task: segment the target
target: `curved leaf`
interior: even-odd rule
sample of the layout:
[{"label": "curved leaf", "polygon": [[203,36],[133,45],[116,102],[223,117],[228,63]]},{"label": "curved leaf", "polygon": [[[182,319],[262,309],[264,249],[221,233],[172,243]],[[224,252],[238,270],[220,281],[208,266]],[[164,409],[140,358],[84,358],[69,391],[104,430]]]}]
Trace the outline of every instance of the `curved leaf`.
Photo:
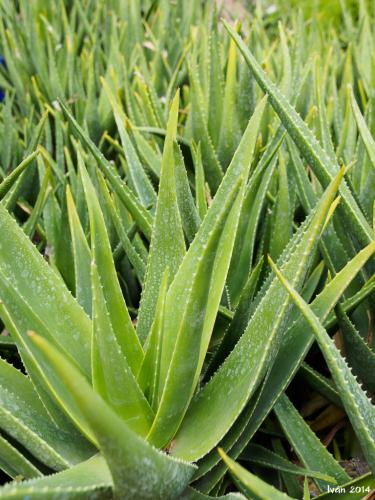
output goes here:
[{"label": "curved leaf", "polygon": [[[90,320],[68,290],[62,280],[57,274],[46,262],[41,255],[19,227],[16,222],[4,208],[0,205],[0,234],[7,234],[7,241],[0,241],[0,269],[1,277],[14,292],[20,296],[20,300],[18,304],[7,296],[4,288],[0,285],[0,297],[18,328],[23,334],[29,329],[36,328],[35,319],[39,318],[45,326],[49,339],[69,354],[81,367],[86,374],[90,374],[90,352],[91,324]],[[25,306],[21,306],[21,298]],[[71,332],[67,337],[66,332]]]},{"label": "curved leaf", "polygon": [[94,433],[113,479],[115,496],[121,497],[124,493],[128,499],[143,500],[161,498],[169,499],[183,491],[189,482],[194,471],[194,466],[182,461],[173,458],[155,449],[132,431],[104,402],[92,389],[88,383],[69,361],[65,358],[50,344],[39,336],[33,334],[31,338],[33,344],[40,354],[41,362],[49,366],[61,379],[69,392],[70,396]]},{"label": "curved leaf", "polygon": [[273,263],[272,265],[274,271],[308,322],[312,329],[339,391],[342,402],[361,445],[364,454],[372,471],[375,471],[375,431],[371,426],[371,422],[375,421],[375,408],[359,384],[327,333],[314,313],[305,302],[282,275]]},{"label": "curved leaf", "polygon": [[[211,379],[195,396],[176,437],[172,453],[176,455],[191,460],[200,458],[214,447],[230,428],[261,381],[279,348],[283,323],[290,308],[289,297],[274,279],[259,303],[250,320],[244,333],[235,347]],[[343,173],[342,171],[331,184],[316,208],[313,217],[307,221],[294,238],[296,242],[289,259],[282,265],[291,280],[298,286],[302,283],[326,217]]]}]

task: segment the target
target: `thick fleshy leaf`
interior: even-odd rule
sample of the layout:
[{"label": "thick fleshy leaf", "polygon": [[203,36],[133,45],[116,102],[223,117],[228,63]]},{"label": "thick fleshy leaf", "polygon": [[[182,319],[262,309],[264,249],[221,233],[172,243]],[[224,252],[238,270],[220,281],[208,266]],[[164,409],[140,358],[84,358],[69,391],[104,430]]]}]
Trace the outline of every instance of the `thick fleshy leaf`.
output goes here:
[{"label": "thick fleshy leaf", "polygon": [[[55,424],[52,420],[29,379],[6,362],[0,359],[1,386],[0,391],[0,402],[1,428],[10,436],[24,447],[42,463],[56,470],[62,470],[90,456],[90,446],[85,446],[85,441],[74,433],[71,434]],[[37,470],[30,463],[27,467],[27,461],[25,457],[23,465],[30,473],[32,469]],[[15,459],[15,452],[9,451]]]},{"label": "thick fleshy leaf", "polygon": [[335,483],[335,479],[331,476],[325,473],[306,469],[293,463],[279,455],[264,447],[256,444],[250,444],[241,455],[241,460],[245,460],[260,466],[285,472],[296,475],[322,479],[331,483]]},{"label": "thick fleshy leaf", "polygon": [[338,322],[343,339],[346,358],[354,373],[371,392],[375,392],[375,382],[372,375],[375,371],[375,353],[359,333],[344,311],[340,303],[335,310],[338,318]]},{"label": "thick fleshy leaf", "polygon": [[49,343],[40,337],[34,334],[31,341],[39,351],[42,363],[48,365],[61,379],[75,404],[94,433],[111,474],[113,480],[115,496],[121,497],[125,492],[127,498],[141,500],[160,498],[172,498],[184,490],[189,482],[194,471],[194,466],[171,457],[155,449],[140,437],[135,434],[105,403],[92,389],[88,383],[69,361],[64,357]]},{"label": "thick fleshy leaf", "polygon": [[[221,443],[225,450],[230,451],[232,456],[237,458],[244,449],[270,411],[290,382],[308,351],[314,339],[312,332],[306,328],[304,319],[302,317],[285,332],[284,339],[273,365],[263,384],[260,394],[254,400],[250,402]],[[374,252],[375,242],[364,249],[337,274],[311,304],[312,309],[324,323],[329,321],[329,313],[338,301],[349,284]],[[204,489],[218,481],[225,472],[224,464],[218,464],[202,481]],[[199,463],[198,477],[206,473],[218,462],[217,454],[212,452]]]},{"label": "thick fleshy leaf", "polygon": [[141,283],[143,283],[146,270],[146,266],[144,260],[144,256],[142,255],[135,242],[131,240],[130,236],[134,233],[134,225],[127,230],[123,215],[121,211],[122,205],[116,204],[111,196],[103,175],[100,171],[97,172],[98,180],[98,186],[102,197],[105,203],[107,210],[112,221],[122,246]]},{"label": "thick fleshy leaf", "polygon": [[204,175],[204,171],[202,161],[202,157],[200,144],[197,146],[193,145],[193,155],[195,171],[195,182],[196,204],[198,213],[200,218],[203,219],[207,211],[206,188]]},{"label": "thick fleshy leaf", "polygon": [[368,473],[340,486],[336,490],[334,486],[330,491],[328,491],[314,498],[317,498],[324,500],[336,500],[338,493],[340,496],[340,500],[350,500],[353,498],[353,494],[357,493],[361,496],[371,494],[375,487],[375,479],[372,473]]},{"label": "thick fleshy leaf", "polygon": [[126,159],[130,180],[135,189],[137,195],[143,205],[147,208],[152,207],[156,202],[156,194],[152,185],[145,172],[135,149],[125,128],[126,116],[111,89],[104,79],[101,80],[112,107],[116,123],[118,129]]},{"label": "thick fleshy leaf", "polygon": [[[261,87],[263,91],[269,95],[270,102],[279,116],[285,127],[297,145],[306,160],[311,166],[323,185],[327,185],[330,179],[334,176],[338,169],[338,165],[332,162],[332,160],[322,148],[306,124],[276,86],[271,82],[241,38],[228,23],[224,19],[223,23],[230,35],[235,41],[252,71],[256,80]],[[372,237],[372,231],[364,216],[345,182],[343,182],[340,191],[345,209],[345,214],[348,220],[359,239],[365,244],[371,243]]]},{"label": "thick fleshy leaf", "polygon": [[207,119],[204,114],[204,105],[201,86],[199,81],[197,69],[195,64],[191,63],[189,69],[191,85],[192,113],[193,135],[196,142],[201,141],[201,148],[205,177],[213,193],[215,193],[219,186],[223,175],[223,171],[209,133],[207,126]]},{"label": "thick fleshy leaf", "polygon": [[255,494],[255,497],[263,500],[270,500],[271,498],[275,500],[286,500],[292,498],[278,490],[247,470],[227,456],[223,450],[219,448],[219,453],[233,476],[238,479],[241,484],[246,495],[251,499]]},{"label": "thick fleshy leaf", "polygon": [[327,333],[317,317],[311,309],[282,275],[274,265],[273,269],[283,285],[291,296],[312,329],[330,370],[333,378],[340,392],[340,396],[346,411],[360,443],[364,454],[372,471],[375,470],[375,432],[370,423],[375,420],[375,408],[357,381],[351,370]]},{"label": "thick fleshy leaf", "polygon": [[127,361],[122,352],[113,329],[96,263],[93,261],[91,275],[92,280],[93,312],[92,364],[92,376],[93,388],[124,421],[128,423],[129,428],[141,435],[146,435],[151,425],[153,418],[153,413],[131,370]]},{"label": "thick fleshy leaf", "polygon": [[100,454],[88,460],[59,473],[45,476],[42,478],[8,484],[0,490],[0,499],[7,499],[22,500],[26,499],[35,500],[70,499],[81,499],[104,500],[113,498],[112,487],[112,479],[106,463]]},{"label": "thick fleshy leaf", "polygon": [[163,334],[165,318],[165,300],[168,287],[168,279],[169,269],[167,268],[163,275],[160,287],[159,296],[156,305],[156,310],[154,320],[151,327],[151,332],[147,339],[145,346],[145,355],[138,378],[139,383],[143,391],[147,397],[152,408],[156,411],[159,404],[159,384],[160,372],[161,352],[163,340]]},{"label": "thick fleshy leaf", "polygon": [[80,165],[80,169],[87,202],[90,220],[92,256],[97,267],[101,285],[103,288],[103,294],[114,334],[120,347],[122,353],[125,357],[129,367],[136,376],[143,358],[143,351],[133,326],[131,320],[121,289],[117,276],[109,240],[102,211],[93,185],[89,177],[81,158]]},{"label": "thick fleshy leaf", "polygon": [[221,122],[219,140],[217,148],[219,159],[225,170],[230,163],[232,157],[239,143],[241,135],[237,115],[236,102],[237,72],[237,53],[234,41],[231,41],[228,53],[227,70],[223,99],[223,107],[222,111],[224,119]]},{"label": "thick fleshy leaf", "polygon": [[138,316],[137,331],[139,338],[144,342],[149,333],[153,319],[162,276],[166,268],[169,268],[170,281],[177,271],[186,251],[182,225],[177,200],[175,174],[174,141],[177,131],[177,127],[179,103],[179,94],[176,95],[172,103],[168,125],[167,135],[164,147],[157,205],[151,241],[145,282]]},{"label": "thick fleshy leaf", "polygon": [[302,364],[298,372],[307,383],[320,394],[324,396],[327,400],[339,407],[342,407],[342,403],[339,394],[335,385],[330,378],[326,377],[320,373],[315,370],[310,366],[306,363],[302,363]]},{"label": "thick fleshy leaf", "polygon": [[[300,460],[307,468],[319,471],[322,474],[326,474],[332,476],[338,484],[342,484],[348,481],[349,477],[335,459],[328,451],[300,415],[289,400],[286,395],[282,395],[274,407],[274,410],[281,426],[287,438]],[[317,476],[314,480],[322,491],[326,491],[328,486],[332,485],[332,481],[323,480]]]},{"label": "thick fleshy leaf", "polygon": [[178,205],[181,216],[181,221],[185,235],[189,243],[193,240],[201,222],[191,191],[185,164],[184,158],[179,145],[176,142],[174,146],[175,160],[175,168],[176,190]]},{"label": "thick fleshy leaf", "polygon": [[355,98],[352,89],[350,95],[351,99],[351,103],[353,112],[362,140],[364,144],[372,166],[375,170],[375,141],[362,114]]},{"label": "thick fleshy leaf", "polygon": [[[1,278],[13,292],[21,298],[18,302],[10,298],[4,287],[0,286],[0,297],[21,333],[25,334],[28,329],[36,329],[41,322],[44,326],[41,335],[45,334],[53,342],[72,357],[81,367],[86,374],[90,374],[90,336],[91,324],[90,320],[83,310],[69,292],[62,280],[46,262],[41,255],[19,227],[16,222],[4,208],[0,205],[0,234],[7,234],[8,242],[0,241],[0,270]],[[71,332],[67,337],[66,332]]]},{"label": "thick fleshy leaf", "polygon": [[289,240],[292,234],[292,219],[290,215],[290,199],[288,183],[287,169],[285,163],[285,159],[279,154],[278,183],[278,192],[276,202],[274,209],[274,216],[272,228],[273,237],[270,243],[270,254],[275,260],[281,255]]},{"label": "thick fleshy leaf", "polygon": [[75,294],[76,298],[87,314],[91,317],[92,305],[90,274],[91,252],[84,233],[77,211],[69,186],[68,185],[66,192],[67,204],[67,208],[72,241],[72,246],[74,259],[75,281]]},{"label": "thick fleshy leaf", "polygon": [[231,322],[225,332],[218,348],[210,361],[205,377],[206,380],[213,375],[234,347],[245,330],[250,318],[252,310],[251,305],[258,284],[259,278],[263,265],[263,259],[260,259],[258,263],[252,271],[247,281],[240,297],[239,303],[236,309]]},{"label": "thick fleshy leaf", "polygon": [[230,270],[228,274],[228,288],[232,307],[236,307],[240,296],[245,286],[248,275],[253,261],[257,230],[266,201],[266,196],[272,179],[276,164],[276,159],[274,158],[284,139],[284,133],[280,133],[275,136],[259,162],[250,179],[247,187],[234,248]]},{"label": "thick fleshy leaf", "polygon": [[206,495],[198,491],[193,488],[189,487],[180,496],[180,500],[208,500],[212,498],[219,500],[243,500],[246,498],[240,493],[229,493],[223,496],[216,496],[214,497]]},{"label": "thick fleshy leaf", "polygon": [[4,197],[14,184],[20,176],[33,161],[37,157],[40,152],[41,151],[37,150],[29,155],[0,183],[0,200],[4,198]]},{"label": "thick fleshy leaf", "polygon": [[133,194],[128,186],[124,182],[107,159],[103,155],[83,130],[68,109],[62,102],[60,104],[72,127],[75,132],[84,145],[87,147],[96,160],[99,166],[108,180],[112,188],[116,193],[121,201],[126,206],[136,222],[144,233],[146,237],[151,238],[152,217]]},{"label": "thick fleshy leaf", "polygon": [[1,436],[0,437],[0,469],[13,479],[19,478],[19,477],[27,479],[37,477],[42,475],[40,471],[15,447],[11,443]]},{"label": "thick fleshy leaf", "polygon": [[197,384],[211,335],[224,287],[243,199],[245,184],[251,163],[255,139],[266,101],[264,100],[259,105],[252,118],[224,178],[212,204],[172,283],[168,292],[165,311],[166,317],[161,368],[160,405],[149,438],[160,446],[166,444],[172,439],[185,412]]},{"label": "thick fleshy leaf", "polygon": [[[244,407],[249,398],[260,383],[279,347],[281,340],[282,327],[290,307],[289,298],[274,278],[253,314],[244,333],[235,347],[211,379],[195,396],[190,406],[183,423],[176,437],[172,451],[175,455],[191,460],[200,458],[216,445],[229,429]],[[290,256],[283,265],[284,270],[296,286],[301,286],[307,271],[310,260],[334,196],[340,183],[343,172],[342,171],[330,185],[314,212],[296,234],[293,240],[294,244],[290,250]]]}]

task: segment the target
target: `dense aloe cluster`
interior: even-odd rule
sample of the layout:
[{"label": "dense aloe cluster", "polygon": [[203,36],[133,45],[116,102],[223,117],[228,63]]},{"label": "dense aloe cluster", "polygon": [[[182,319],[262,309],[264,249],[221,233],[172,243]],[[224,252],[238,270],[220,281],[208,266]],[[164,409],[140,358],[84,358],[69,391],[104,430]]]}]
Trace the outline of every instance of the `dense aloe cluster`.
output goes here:
[{"label": "dense aloe cluster", "polygon": [[241,20],[221,20],[215,2],[155,0],[2,0],[0,7],[0,87],[5,96],[0,109],[0,466],[5,474],[0,499],[184,499],[227,498],[274,499],[319,497],[333,499],[336,486],[352,499],[365,497],[375,486],[375,345],[374,210],[375,186],[375,34],[371,2],[336,1],[334,15],[324,20],[296,12],[279,17],[273,6],[243,2]]}]

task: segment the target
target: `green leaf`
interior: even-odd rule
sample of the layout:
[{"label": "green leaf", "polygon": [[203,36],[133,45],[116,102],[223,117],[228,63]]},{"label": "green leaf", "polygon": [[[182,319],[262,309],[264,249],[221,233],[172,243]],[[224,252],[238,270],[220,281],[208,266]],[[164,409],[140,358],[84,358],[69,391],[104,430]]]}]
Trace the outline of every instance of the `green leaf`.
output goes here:
[{"label": "green leaf", "polygon": [[0,199],[1,201],[9,191],[20,176],[40,153],[40,151],[38,150],[30,154],[0,183]]},{"label": "green leaf", "polygon": [[[195,396],[176,437],[172,453],[185,459],[194,460],[201,457],[214,447],[230,428],[261,381],[279,348],[282,327],[290,307],[289,299],[282,287],[273,279],[253,314],[242,337],[212,378]],[[317,207],[312,218],[307,220],[293,240],[294,244],[289,250],[290,256],[283,265],[283,269],[297,286],[301,286],[308,268],[309,261],[314,250],[328,211],[340,182],[343,171],[342,171],[330,185]]]},{"label": "green leaf", "polygon": [[120,210],[120,206],[114,202],[110,194],[102,173],[99,171],[97,172],[98,178],[98,183],[100,191],[102,195],[121,244],[141,283],[143,283],[146,270],[146,266],[143,258],[137,248],[135,244],[132,243],[125,228]]},{"label": "green leaf", "polygon": [[66,187],[67,212],[68,210],[69,223],[72,241],[72,245],[74,261],[75,279],[75,295],[78,302],[83,308],[87,314],[91,317],[92,307],[91,281],[90,276],[90,271],[91,253],[77,211],[69,185]]},{"label": "green leaf", "polygon": [[[0,359],[0,372],[1,376],[0,403],[1,427],[5,432],[19,443],[42,463],[56,470],[62,470],[88,457],[93,450],[86,446],[84,440],[74,433],[70,433],[61,427],[57,426],[52,420],[29,379],[6,362]],[[26,458],[18,457],[16,451],[12,451],[10,446],[3,449],[4,458],[12,459],[14,464],[18,464],[30,473],[35,468],[29,464]]]},{"label": "green leaf", "polygon": [[261,219],[261,215],[266,201],[266,195],[270,185],[276,164],[276,160],[274,157],[282,143],[285,135],[281,133],[276,135],[262,157],[251,177],[246,191],[232,258],[231,266],[228,275],[228,286],[231,304],[235,307],[243,290],[252,265],[254,248],[257,234],[257,229]]},{"label": "green leaf", "polygon": [[[318,197],[314,192],[313,186],[311,185],[308,174],[299,156],[295,145],[294,145],[289,138],[287,141],[289,152],[291,156],[291,163],[294,170],[297,183],[299,196],[305,213],[309,213],[311,209],[315,204]],[[333,224],[328,224],[326,230],[321,239],[320,244],[321,250],[325,261],[330,271],[334,273],[338,272],[346,263],[348,259],[347,253],[341,241],[335,231]]]},{"label": "green leaf", "polygon": [[162,356],[161,375],[161,402],[148,438],[159,446],[167,444],[173,437],[180,423],[195,389],[207,350],[224,287],[230,260],[244,193],[245,184],[252,159],[253,145],[251,138],[263,112],[266,101],[262,100],[251,120],[212,204],[171,285],[168,292],[165,312],[166,318]]},{"label": "green leaf", "polygon": [[0,499],[13,500],[22,500],[26,499],[35,500],[47,500],[68,498],[76,500],[80,499],[105,500],[113,498],[112,489],[112,479],[105,461],[100,455],[94,457],[70,468],[65,471],[45,476],[41,478],[15,483],[11,483],[6,485],[0,489]]},{"label": "green leaf", "polygon": [[118,279],[113,259],[112,252],[106,228],[104,219],[96,193],[92,183],[88,175],[80,155],[78,155],[80,170],[88,207],[90,222],[92,255],[97,267],[110,320],[115,337],[120,347],[121,351],[134,375],[136,375],[143,360],[143,351],[133,326],[131,320],[122,292]]},{"label": "green leaf", "polygon": [[159,150],[153,146],[152,141],[146,140],[142,134],[129,122],[128,122],[131,129],[132,137],[133,137],[140,155],[143,159],[150,172],[152,173],[154,177],[159,178],[161,169],[161,154]]},{"label": "green leaf", "polygon": [[[321,147],[316,139],[308,127],[295,110],[289,103],[278,88],[273,84],[259,65],[250,51],[241,38],[225,20],[223,22],[225,27],[240,49],[255,78],[263,91],[269,95],[270,102],[279,116],[285,127],[297,145],[306,160],[311,166],[322,184],[325,185],[333,178],[338,169],[337,164],[333,163],[327,154]],[[345,209],[345,214],[349,223],[362,243],[367,244],[371,242],[372,238],[372,231],[349,189],[345,182],[343,182],[340,191]]]},{"label": "green leaf", "polygon": [[50,185],[51,172],[49,168],[47,168],[43,177],[40,187],[37,199],[30,215],[28,219],[25,223],[23,227],[24,233],[32,239],[36,230],[37,225],[41,216],[44,206],[47,200],[50,193]]},{"label": "green leaf", "polygon": [[241,460],[245,460],[263,467],[274,469],[289,473],[294,475],[305,476],[324,480],[332,483],[336,482],[334,478],[325,473],[311,470],[298,466],[288,460],[264,447],[256,444],[250,444],[241,455]]},{"label": "green leaf", "polygon": [[351,104],[354,116],[362,139],[364,144],[372,166],[375,170],[375,141],[371,133],[361,112],[356,100],[352,89],[350,89]]},{"label": "green leaf", "polygon": [[338,318],[338,322],[343,339],[345,353],[349,366],[351,366],[355,374],[371,392],[375,392],[375,382],[371,374],[375,373],[375,354],[354,326],[344,311],[342,305],[337,305],[336,312]]},{"label": "green leaf", "polygon": [[[250,405],[249,411],[250,415],[243,421],[239,420],[237,432],[243,433],[236,446],[240,451],[245,446],[292,379],[304,357],[307,353],[313,341],[314,337],[311,330],[307,328],[304,318],[300,316],[298,320],[289,327],[285,333],[283,342],[272,367],[264,383],[259,396],[255,402],[255,406]],[[328,320],[328,314],[338,301],[349,284],[374,252],[375,244],[373,243],[364,249],[343,268],[314,300],[310,306],[324,323]]]},{"label": "green leaf", "polygon": [[336,500],[339,494],[340,500],[353,500],[353,495],[358,493],[362,498],[364,494],[370,494],[375,488],[375,479],[372,473],[368,473],[338,487],[337,490],[333,487],[333,491],[327,492],[315,497],[324,500]]},{"label": "green leaf", "polygon": [[93,388],[108,404],[123,421],[127,422],[128,427],[144,437],[150,428],[154,415],[132,372],[128,363],[122,352],[113,329],[96,263],[93,261],[91,274],[92,280],[93,312],[92,364],[92,373]]},{"label": "green leaf", "polygon": [[207,500],[211,498],[214,498],[218,500],[243,500],[246,498],[242,494],[238,493],[229,493],[223,496],[214,496],[214,497],[206,495],[198,491],[193,488],[189,487],[180,495],[180,500]]},{"label": "green leaf", "polygon": [[[224,85],[221,62],[221,50],[217,22],[217,16],[215,16],[209,34],[208,46],[209,76],[209,91],[208,114],[208,125],[209,133],[216,148],[219,140],[223,112]],[[248,118],[252,113],[249,113],[246,118],[246,122],[247,124]]]},{"label": "green leaf", "polygon": [[170,279],[175,275],[185,254],[185,244],[180,215],[177,202],[175,175],[174,142],[177,131],[177,127],[179,103],[179,93],[177,93],[172,103],[168,125],[167,135],[164,146],[158,198],[148,260],[145,284],[142,294],[141,302],[138,316],[137,331],[139,338],[144,342],[149,334],[155,311],[161,281],[164,271],[168,266]]},{"label": "green leaf", "polygon": [[289,400],[286,395],[282,395],[274,406],[274,410],[281,426],[286,436],[302,463],[308,468],[333,477],[335,481],[327,480],[326,478],[316,477],[314,479],[321,491],[327,491],[327,486],[335,482],[339,484],[345,483],[349,478],[345,471],[328,451],[300,415]]},{"label": "green leaf", "polygon": [[151,332],[147,339],[145,346],[145,355],[141,369],[138,377],[139,383],[143,391],[148,397],[151,407],[156,411],[159,404],[159,393],[161,353],[163,338],[165,307],[165,300],[168,287],[168,278],[169,270],[167,267],[162,278],[160,289],[155,311],[155,316],[151,328]]},{"label": "green leaf", "polygon": [[[9,210],[13,209],[19,197],[21,192],[26,184],[26,182],[30,177],[30,173],[33,174],[34,170],[32,164],[30,168],[26,168],[29,164],[30,154],[32,157],[34,149],[36,149],[46,124],[49,112],[47,110],[42,116],[38,124],[34,129],[26,151],[25,151],[28,156],[25,159],[26,165],[23,161],[19,166],[23,163],[22,172],[18,171],[16,174],[16,169],[11,175],[14,175],[13,179],[10,177],[14,182],[9,192],[6,188],[7,192],[3,202],[5,207]],[[20,172],[20,176],[16,175]],[[6,187],[6,183],[5,185],[2,187]],[[14,177],[17,176],[17,179]]]},{"label": "green leaf", "polygon": [[231,322],[225,332],[218,348],[210,361],[209,366],[205,375],[205,380],[208,380],[216,371],[224,361],[227,356],[235,346],[238,341],[245,330],[250,318],[252,311],[251,305],[258,283],[261,271],[263,267],[263,259],[262,257],[252,271],[247,281],[240,297],[239,303],[236,309]]},{"label": "green leaf", "polygon": [[[237,54],[235,42],[231,41],[228,52],[227,71],[226,79],[224,89],[222,115],[224,118],[221,122],[219,140],[217,148],[219,159],[225,170],[229,164],[240,140],[241,135],[238,122],[236,106],[236,95],[237,79],[236,75],[237,71]],[[216,82],[216,86],[220,84],[220,82]]]},{"label": "green leaf", "polygon": [[310,493],[308,481],[306,477],[305,476],[304,483],[304,487],[303,500],[310,500]]},{"label": "green leaf", "polygon": [[314,389],[320,394],[324,396],[327,400],[339,407],[342,407],[342,403],[337,389],[334,384],[331,380],[315,370],[310,366],[306,363],[302,363],[302,364],[299,370],[299,373],[304,380]]},{"label": "green leaf", "polygon": [[132,431],[104,402],[92,389],[88,383],[69,361],[64,357],[50,344],[40,337],[34,334],[31,341],[39,351],[43,364],[49,365],[52,370],[60,377],[74,403],[82,414],[91,428],[99,444],[100,449],[108,466],[113,480],[115,496],[120,497],[125,493],[128,499],[141,500],[160,498],[171,498],[183,491],[189,482],[194,471],[194,466],[175,459],[155,449]]},{"label": "green leaf", "polygon": [[75,360],[86,374],[90,375],[90,358],[91,324],[90,320],[76,301],[71,295],[62,280],[48,264],[5,209],[0,205],[0,234],[7,234],[8,241],[0,241],[0,270],[1,280],[12,293],[20,297],[18,301],[10,297],[3,285],[0,286],[0,297],[21,333],[25,334],[28,329],[36,329],[42,322],[43,326],[41,333],[45,334],[52,341]]},{"label": "green leaf", "polygon": [[275,260],[279,257],[286,246],[292,234],[292,221],[289,194],[287,171],[284,159],[280,154],[279,156],[278,181],[278,192],[274,209],[274,214],[272,230],[273,236],[270,243],[270,254]]},{"label": "green leaf", "polygon": [[[280,471],[279,475],[282,481],[285,486],[286,491],[290,496],[298,498],[301,494],[300,475],[299,477],[288,472]],[[289,460],[288,454],[287,454],[281,441],[281,439],[272,439],[272,446],[275,452],[284,459]]]},{"label": "green leaf", "polygon": [[192,149],[195,171],[195,181],[196,203],[197,209],[199,216],[202,221],[207,211],[206,188],[205,184],[204,171],[202,161],[202,156],[200,142],[197,146],[193,145],[193,151]]},{"label": "green leaf", "polygon": [[369,424],[375,420],[375,408],[356,380],[350,369],[342,357],[315,314],[281,274],[274,264],[273,269],[283,285],[291,296],[312,329],[339,391],[342,402],[355,432],[360,443],[364,454],[372,471],[375,470],[375,433]]},{"label": "green leaf", "polygon": [[[312,344],[314,336],[306,324],[304,318],[300,317],[284,334],[284,340],[276,357],[273,365],[263,384],[260,394],[250,402],[221,443],[225,450],[230,450],[232,456],[237,457],[242,452],[278,399],[292,379]],[[338,301],[347,287],[374,251],[375,243],[365,248],[342,269],[316,298],[311,305],[314,311],[324,323],[329,322],[329,313]],[[206,474],[218,461],[216,452],[212,452],[200,462],[197,477],[207,474],[202,480],[203,487],[208,487],[218,481],[225,472],[225,467],[221,464],[215,467],[211,473]]]},{"label": "green leaf", "polygon": [[144,170],[134,147],[126,130],[125,125],[127,119],[110,87],[104,79],[100,79],[111,104],[125,155],[127,163],[130,179],[135,188],[137,195],[144,207],[148,208],[156,204],[156,194],[153,187]]},{"label": "green leaf", "polygon": [[217,156],[216,152],[208,131],[207,124],[207,120],[204,114],[204,106],[201,86],[198,77],[196,65],[192,63],[189,66],[189,74],[191,86],[191,101],[193,131],[193,135],[196,143],[200,141],[204,168],[205,170],[205,177],[210,186],[211,190],[215,193],[219,187],[223,174],[222,167]]},{"label": "green leaf", "polygon": [[110,163],[103,155],[83,130],[65,105],[60,102],[60,105],[64,112],[77,136],[89,150],[96,160],[100,168],[103,172],[114,191],[122,202],[127,208],[147,238],[151,238],[152,217],[133,194],[128,186],[124,182]]},{"label": "green leaf", "polygon": [[181,222],[187,239],[190,244],[193,239],[197,232],[201,221],[197,211],[191,191],[184,160],[181,150],[178,144],[175,142],[174,146],[175,158],[175,168],[176,190],[178,205],[181,217]]},{"label": "green leaf", "polygon": [[227,456],[223,450],[219,449],[219,453],[232,475],[239,480],[239,481],[243,486],[246,493],[251,499],[254,495],[258,498],[264,500],[283,500],[290,499],[291,497],[275,488],[247,470]]},{"label": "green leaf", "polygon": [[[0,437],[0,469],[13,479],[21,477],[24,478],[32,478],[41,476],[41,472],[15,447],[8,441],[1,436]],[[1,492],[0,497],[1,499]]]}]

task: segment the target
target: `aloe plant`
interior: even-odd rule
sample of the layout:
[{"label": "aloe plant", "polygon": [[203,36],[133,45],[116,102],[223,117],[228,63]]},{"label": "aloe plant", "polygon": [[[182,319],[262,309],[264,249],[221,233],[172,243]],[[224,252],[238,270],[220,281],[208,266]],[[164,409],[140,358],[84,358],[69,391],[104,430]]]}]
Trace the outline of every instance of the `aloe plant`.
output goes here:
[{"label": "aloe plant", "polygon": [[[358,499],[375,489],[374,380],[374,192],[374,100],[372,91],[375,63],[370,49],[375,43],[373,8],[364,0],[351,12],[345,0],[337,2],[337,11],[322,29],[304,13],[285,15],[277,28],[266,2],[248,6],[240,22],[221,21],[216,2],[149,0],[96,2],[81,0],[50,2],[4,0],[0,7],[0,50],[7,64],[0,64],[0,86],[5,95],[0,107],[0,463],[4,476],[0,499],[99,498],[170,499],[241,498],[331,498],[335,488]],[[347,465],[359,459],[364,470],[357,478]]]}]

